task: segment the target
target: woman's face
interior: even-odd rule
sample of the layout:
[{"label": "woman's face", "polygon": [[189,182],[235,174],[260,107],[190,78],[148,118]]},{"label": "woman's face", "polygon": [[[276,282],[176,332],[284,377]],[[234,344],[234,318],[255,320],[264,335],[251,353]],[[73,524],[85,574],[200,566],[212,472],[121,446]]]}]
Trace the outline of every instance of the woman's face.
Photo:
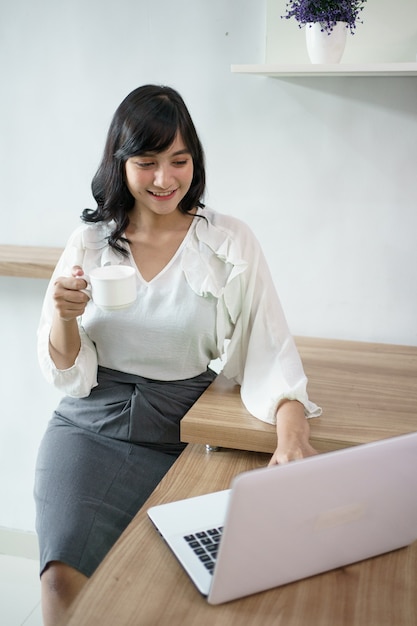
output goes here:
[{"label": "woman's face", "polygon": [[162,152],[151,152],[131,157],[125,163],[126,184],[135,201],[135,209],[141,212],[150,212],[157,215],[164,215],[174,212],[190,188],[192,182],[194,169],[191,155],[184,143],[180,134],[177,134],[175,139],[169,148]]}]

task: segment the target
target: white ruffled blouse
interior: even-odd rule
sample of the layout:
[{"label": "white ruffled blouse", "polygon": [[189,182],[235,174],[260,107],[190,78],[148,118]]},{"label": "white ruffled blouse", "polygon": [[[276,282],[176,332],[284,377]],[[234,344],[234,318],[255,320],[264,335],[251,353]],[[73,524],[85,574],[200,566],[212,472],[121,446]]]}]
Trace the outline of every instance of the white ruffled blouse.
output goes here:
[{"label": "white ruffled blouse", "polygon": [[[105,224],[80,226],[72,235],[56,267],[46,293],[38,333],[38,351],[41,368],[47,380],[66,394],[75,397],[86,397],[97,383],[97,365],[158,380],[181,380],[203,373],[212,360],[221,359],[224,375],[240,384],[242,400],[250,413],[264,421],[275,423],[276,408],[282,399],[296,399],[304,405],[306,417],[318,416],[322,411],[307,398],[307,380],[295,345],[289,330],[267,265],[259,244],[249,227],[236,218],[220,214],[206,207],[198,210],[201,217],[195,218],[182,244],[166,267],[149,282],[143,279],[131,255],[127,258],[118,255],[106,242],[112,227]],[[134,305],[124,310],[102,311],[90,300],[83,316],[78,319],[81,341],[81,348],[74,365],[66,370],[58,370],[49,355],[49,336],[53,312],[52,289],[57,276],[70,275],[72,265],[80,265],[87,275],[93,268],[108,264],[132,265],[137,271],[138,296]]]}]

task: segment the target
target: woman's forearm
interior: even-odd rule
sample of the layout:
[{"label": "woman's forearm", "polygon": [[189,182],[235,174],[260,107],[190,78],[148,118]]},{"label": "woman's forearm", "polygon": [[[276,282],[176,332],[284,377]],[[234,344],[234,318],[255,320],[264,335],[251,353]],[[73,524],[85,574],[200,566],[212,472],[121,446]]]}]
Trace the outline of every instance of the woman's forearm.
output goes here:
[{"label": "woman's forearm", "polygon": [[53,297],[55,308],[49,339],[49,347],[50,355],[57,368],[61,370],[68,369],[73,366],[81,347],[81,341],[77,318],[84,313],[86,305],[90,297],[83,291],[87,285],[83,270],[80,266],[73,266],[71,277],[58,277],[54,284]]},{"label": "woman's forearm", "polygon": [[49,347],[50,355],[57,368],[63,370],[68,369],[74,365],[77,356],[80,350],[81,342],[77,321],[75,318],[67,321],[55,315],[51,329],[49,340]]}]

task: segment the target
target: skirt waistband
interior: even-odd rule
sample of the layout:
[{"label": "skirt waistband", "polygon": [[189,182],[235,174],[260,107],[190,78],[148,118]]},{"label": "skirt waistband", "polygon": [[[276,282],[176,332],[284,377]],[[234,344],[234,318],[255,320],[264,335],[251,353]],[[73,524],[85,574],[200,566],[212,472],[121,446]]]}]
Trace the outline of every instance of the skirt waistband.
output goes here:
[{"label": "skirt waistband", "polygon": [[63,398],[54,413],[53,420],[58,420],[62,423],[68,423],[101,435],[169,451],[170,448],[184,448],[180,441],[180,421],[199,397],[215,378],[217,374],[210,369],[191,379],[168,381],[159,381],[102,367],[98,368],[98,384],[86,398],[73,398],[68,396]]}]

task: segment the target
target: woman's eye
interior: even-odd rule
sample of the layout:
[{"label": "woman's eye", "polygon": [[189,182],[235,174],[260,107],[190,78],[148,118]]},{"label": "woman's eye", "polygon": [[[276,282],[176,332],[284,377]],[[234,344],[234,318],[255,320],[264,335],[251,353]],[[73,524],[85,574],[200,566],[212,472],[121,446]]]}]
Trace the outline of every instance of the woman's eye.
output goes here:
[{"label": "woman's eye", "polygon": [[152,162],[137,162],[136,164],[139,168],[144,169],[146,169],[151,167],[155,164]]},{"label": "woman's eye", "polygon": [[179,160],[174,162],[174,165],[178,167],[182,167],[186,165],[188,162],[188,160],[186,159],[184,160]]}]

